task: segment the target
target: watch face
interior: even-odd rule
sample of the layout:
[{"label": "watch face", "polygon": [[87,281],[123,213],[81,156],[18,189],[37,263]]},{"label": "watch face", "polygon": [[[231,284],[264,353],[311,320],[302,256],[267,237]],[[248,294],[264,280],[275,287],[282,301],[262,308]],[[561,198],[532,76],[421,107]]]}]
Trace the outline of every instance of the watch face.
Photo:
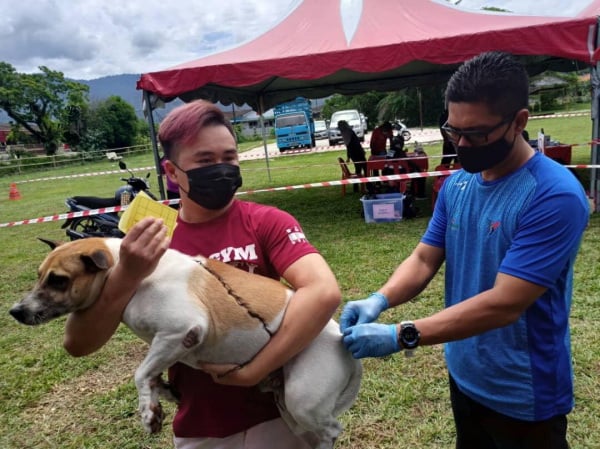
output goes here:
[{"label": "watch face", "polygon": [[417,347],[420,338],[420,334],[416,327],[412,323],[408,324],[403,325],[401,329],[401,342],[405,349],[412,349]]},{"label": "watch face", "polygon": [[418,337],[418,333],[415,327],[407,327],[406,329],[405,327],[403,334],[403,338],[408,342],[414,342]]}]

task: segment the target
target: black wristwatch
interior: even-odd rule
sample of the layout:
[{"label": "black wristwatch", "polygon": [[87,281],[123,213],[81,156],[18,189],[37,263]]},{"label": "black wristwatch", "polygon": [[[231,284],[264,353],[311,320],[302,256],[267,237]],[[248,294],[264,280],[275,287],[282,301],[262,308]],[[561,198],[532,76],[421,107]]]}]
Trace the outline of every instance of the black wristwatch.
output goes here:
[{"label": "black wristwatch", "polygon": [[402,348],[405,352],[406,356],[412,356],[414,351],[418,346],[420,338],[420,333],[412,321],[404,321],[400,323],[399,341]]}]

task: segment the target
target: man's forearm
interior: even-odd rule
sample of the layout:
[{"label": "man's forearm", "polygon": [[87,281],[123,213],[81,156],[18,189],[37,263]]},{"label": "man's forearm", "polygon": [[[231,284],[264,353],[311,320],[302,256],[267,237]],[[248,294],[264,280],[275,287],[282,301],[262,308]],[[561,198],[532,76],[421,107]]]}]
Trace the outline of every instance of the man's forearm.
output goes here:
[{"label": "man's forearm", "polygon": [[118,327],[124,311],[132,297],[144,278],[150,275],[169,246],[169,240],[167,236],[167,229],[162,220],[149,217],[145,217],[130,229],[122,241],[119,256],[119,261],[110,272],[100,295],[96,302],[86,309],[72,314],[67,321],[64,347],[72,356],[81,356],[89,354],[97,350],[108,341]]},{"label": "man's forearm", "polygon": [[400,265],[394,272],[388,281],[379,289],[387,298],[391,307],[399,305],[412,299],[424,290],[433,277],[439,269],[443,261],[443,251],[433,248],[424,250],[423,244],[420,244],[418,248],[405,260]]},{"label": "man's forearm", "polygon": [[127,282],[120,282],[121,276],[118,266],[111,273],[98,300],[88,308],[71,314],[67,320],[66,327],[64,346],[68,353],[76,357],[88,355],[100,349],[111,337],[118,327],[125,309],[138,286]]}]

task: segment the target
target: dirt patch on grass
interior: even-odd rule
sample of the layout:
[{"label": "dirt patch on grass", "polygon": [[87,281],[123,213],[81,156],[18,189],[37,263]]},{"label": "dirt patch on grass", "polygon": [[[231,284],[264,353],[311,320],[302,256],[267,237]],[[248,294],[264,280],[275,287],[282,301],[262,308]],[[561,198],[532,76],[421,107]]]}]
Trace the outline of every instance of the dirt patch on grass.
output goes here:
[{"label": "dirt patch on grass", "polygon": [[[85,439],[88,432],[92,432],[98,427],[106,426],[106,419],[94,404],[95,399],[100,398],[105,394],[118,389],[132,380],[135,370],[143,359],[148,349],[146,344],[139,342],[133,342],[123,346],[123,350],[111,359],[111,363],[103,364],[79,377],[70,380],[66,383],[55,385],[53,389],[34,405],[25,409],[21,415],[20,420],[24,425],[20,433],[24,439],[22,447],[61,447],[65,437],[80,439]],[[131,416],[136,415],[137,405],[134,401],[131,405]]]}]

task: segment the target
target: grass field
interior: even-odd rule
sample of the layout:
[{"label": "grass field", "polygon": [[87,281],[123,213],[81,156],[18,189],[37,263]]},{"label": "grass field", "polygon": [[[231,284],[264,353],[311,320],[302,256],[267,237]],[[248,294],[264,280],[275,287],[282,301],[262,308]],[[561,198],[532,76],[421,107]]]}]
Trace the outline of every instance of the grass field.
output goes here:
[{"label": "grass field", "polygon": [[[37,267],[47,252],[46,246],[35,240],[38,235],[63,241],[65,235],[58,222],[40,224],[1,228],[0,299],[4,313],[0,314],[0,412],[0,447],[8,449],[37,448],[86,449],[155,449],[171,447],[170,421],[174,409],[169,404],[167,422],[161,434],[149,437],[143,433],[136,413],[137,397],[131,377],[147,348],[123,326],[103,349],[85,358],[71,358],[62,348],[64,318],[36,328],[19,325],[6,312],[34,283]],[[422,448],[453,448],[453,426],[448,397],[442,346],[420,348],[415,358],[407,359],[402,355],[364,361],[365,373],[360,395],[353,408],[341,417],[346,429],[336,447],[355,449],[395,448],[403,446]],[[247,195],[242,198],[277,206],[294,214],[302,224],[309,240],[318,247],[335,272],[345,300],[362,298],[379,287],[416,244],[426,227],[430,214],[430,201],[418,202],[423,212],[419,218],[398,223],[366,224],[361,216],[362,206],[357,193],[350,192],[342,198],[339,186]],[[586,232],[576,267],[572,320],[572,338],[576,387],[576,407],[570,416],[569,440],[573,449],[600,447],[600,379],[600,335],[596,328],[600,315],[597,303],[600,291],[600,217],[594,214]],[[120,183],[118,174],[38,182],[23,182],[28,179],[113,169],[116,164],[103,161],[91,164],[0,179],[5,192],[0,200],[0,223],[65,212],[64,198],[74,195],[111,196]],[[336,159],[340,152],[302,155],[272,159],[270,182],[263,161],[242,162],[243,190],[334,180],[341,178]],[[443,275],[442,271],[417,300],[384,314],[381,320],[388,322],[417,318],[437,311],[443,305]],[[533,135],[540,127],[561,142],[586,144],[591,133],[589,117],[532,121],[528,131]],[[573,163],[589,164],[589,145],[580,145],[573,148]],[[130,157],[126,161],[131,168],[152,165],[151,155],[147,153]],[[17,182],[22,200],[8,201],[9,182]],[[430,155],[439,155],[440,149],[438,144],[424,147]],[[589,174],[581,169],[579,175],[587,190]]]}]

